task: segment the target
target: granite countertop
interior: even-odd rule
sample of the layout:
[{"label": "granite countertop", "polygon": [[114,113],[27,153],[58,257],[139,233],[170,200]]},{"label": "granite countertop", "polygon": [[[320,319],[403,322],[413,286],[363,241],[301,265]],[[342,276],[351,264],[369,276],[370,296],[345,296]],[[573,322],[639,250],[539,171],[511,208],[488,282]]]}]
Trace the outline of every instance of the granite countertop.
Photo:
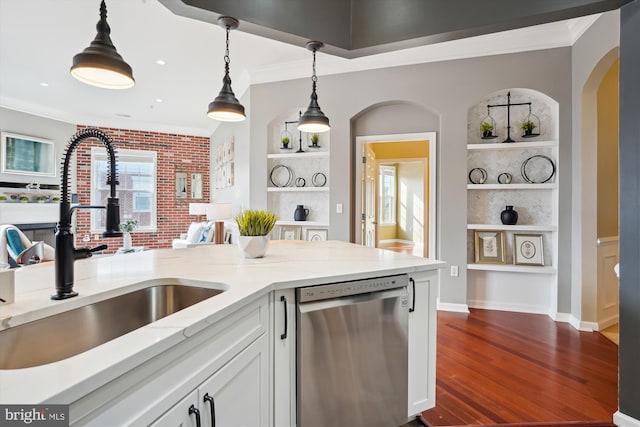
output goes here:
[{"label": "granite countertop", "polygon": [[53,363],[25,369],[0,370],[0,404],[70,403],[233,312],[250,301],[274,290],[371,277],[436,269],[444,267],[442,262],[336,241],[321,242],[271,241],[266,257],[259,259],[245,259],[236,245],[213,245],[184,249],[164,249],[75,261],[75,289],[80,296],[62,301],[53,301],[49,298],[54,292],[54,264],[46,263],[21,269],[15,272],[15,303],[0,306],[0,330],[4,329],[145,287],[150,280],[171,279],[188,282],[192,281],[207,282],[206,286],[224,290],[222,293],[78,355]]}]

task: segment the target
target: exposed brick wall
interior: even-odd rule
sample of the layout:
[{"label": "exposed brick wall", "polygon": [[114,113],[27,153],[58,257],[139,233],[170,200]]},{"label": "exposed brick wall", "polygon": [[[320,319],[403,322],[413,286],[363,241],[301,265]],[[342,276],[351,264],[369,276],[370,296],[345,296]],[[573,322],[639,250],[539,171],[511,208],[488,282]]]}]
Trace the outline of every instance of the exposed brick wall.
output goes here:
[{"label": "exposed brick wall", "polygon": [[[148,150],[157,152],[157,231],[153,232],[136,231],[132,233],[133,245],[148,248],[164,248],[171,247],[173,239],[186,232],[190,223],[196,219],[189,213],[189,202],[208,202],[210,185],[209,138],[203,137],[109,128],[100,128],[112,138],[116,149]],[[77,188],[80,204],[86,205],[90,204],[91,188],[91,147],[103,147],[101,141],[88,139],[82,142],[77,148],[78,160]],[[175,199],[175,172],[201,173],[203,180],[203,198],[198,200],[187,199]],[[86,210],[77,210],[76,215],[76,247],[87,246],[82,240],[84,235],[90,233],[90,213]],[[110,246],[104,253],[112,253],[122,246],[122,239],[102,239],[100,234],[92,234],[89,245],[93,247],[103,243]],[[88,126],[79,125],[78,131]],[[187,195],[190,196],[190,187]]]}]

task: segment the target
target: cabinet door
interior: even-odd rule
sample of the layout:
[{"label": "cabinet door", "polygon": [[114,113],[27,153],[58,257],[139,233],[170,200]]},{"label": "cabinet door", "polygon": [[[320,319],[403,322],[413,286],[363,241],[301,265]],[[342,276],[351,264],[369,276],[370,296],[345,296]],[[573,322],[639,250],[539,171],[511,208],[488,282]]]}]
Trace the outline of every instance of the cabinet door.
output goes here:
[{"label": "cabinet door", "polygon": [[273,319],[272,336],[274,351],[273,373],[272,377],[274,382],[273,391],[274,423],[274,427],[294,427],[296,423],[296,345],[295,340],[296,336],[295,321],[296,317],[295,296],[295,289],[288,289],[274,292],[273,306]]},{"label": "cabinet door", "polygon": [[257,427],[269,425],[268,342],[267,334],[264,334],[203,383],[198,389],[198,394],[202,415],[202,427],[214,425],[211,418],[215,415],[215,426],[220,427],[243,427],[248,426]]},{"label": "cabinet door", "polygon": [[153,427],[199,427],[196,421],[198,415],[194,410],[199,411],[197,390],[193,390],[190,394],[175,405],[168,411],[153,423],[150,425]]},{"label": "cabinet door", "polygon": [[[436,302],[439,272],[434,271],[415,273],[410,276],[411,281],[410,285],[415,288],[415,298],[411,301],[411,305],[414,310],[409,313],[408,332],[409,339],[408,358],[408,416],[413,416],[425,410],[435,406],[436,330]],[[413,289],[409,288],[410,295],[414,296]]]}]

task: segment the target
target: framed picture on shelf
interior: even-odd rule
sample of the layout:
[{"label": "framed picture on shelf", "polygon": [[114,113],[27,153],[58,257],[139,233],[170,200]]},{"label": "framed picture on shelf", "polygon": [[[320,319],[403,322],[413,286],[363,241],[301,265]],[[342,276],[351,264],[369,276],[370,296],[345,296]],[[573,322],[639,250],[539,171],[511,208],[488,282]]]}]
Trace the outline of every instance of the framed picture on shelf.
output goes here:
[{"label": "framed picture on shelf", "polygon": [[279,240],[301,240],[301,234],[302,226],[279,226]]},{"label": "framed picture on shelf", "polygon": [[494,264],[506,264],[504,247],[505,249],[505,238],[504,231],[492,230],[474,230],[475,242],[475,263]]},{"label": "framed picture on shelf", "polygon": [[326,241],[328,237],[328,230],[326,229],[307,229],[306,232],[306,240],[311,242],[318,241]]},{"label": "framed picture on shelf", "polygon": [[543,243],[543,236],[540,234],[514,234],[514,264],[523,265],[527,265],[544,266]]}]

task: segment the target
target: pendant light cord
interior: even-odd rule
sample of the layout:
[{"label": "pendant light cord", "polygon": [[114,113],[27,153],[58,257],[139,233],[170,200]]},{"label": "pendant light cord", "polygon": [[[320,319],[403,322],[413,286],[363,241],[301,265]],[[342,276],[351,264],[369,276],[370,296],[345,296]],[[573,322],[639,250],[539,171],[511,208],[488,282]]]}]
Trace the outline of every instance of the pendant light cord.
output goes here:
[{"label": "pendant light cord", "polygon": [[225,63],[225,74],[228,75],[229,73],[230,64],[229,47],[229,39],[230,27],[228,24],[226,27],[226,47],[224,59]]},{"label": "pendant light cord", "polygon": [[316,84],[317,80],[316,69],[316,49],[311,50],[313,54],[312,77],[312,96],[315,96],[316,92]]}]

